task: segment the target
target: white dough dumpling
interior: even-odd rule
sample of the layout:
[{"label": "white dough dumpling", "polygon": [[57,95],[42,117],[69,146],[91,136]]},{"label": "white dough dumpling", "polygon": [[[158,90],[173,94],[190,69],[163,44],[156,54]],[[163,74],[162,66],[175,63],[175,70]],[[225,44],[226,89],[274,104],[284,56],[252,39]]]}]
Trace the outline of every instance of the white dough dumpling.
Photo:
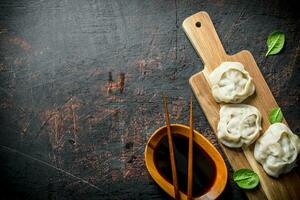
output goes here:
[{"label": "white dough dumpling", "polygon": [[220,110],[220,120],[217,128],[218,130],[217,135],[220,142],[229,147],[234,148],[238,148],[243,146],[247,146],[254,142],[259,136],[261,128],[261,115],[256,107],[244,104],[230,104],[228,105],[223,105]]},{"label": "white dough dumpling", "polygon": [[209,80],[211,87],[213,96],[217,102],[234,103],[240,103],[255,92],[255,87],[253,83],[252,78],[249,74],[244,68],[242,64],[238,62],[224,62],[214,70],[209,76]]},{"label": "white dough dumpling", "polygon": [[298,136],[293,133],[285,124],[281,123],[275,123],[270,126],[267,130],[257,141],[255,145],[254,152],[255,159],[260,163],[261,163],[266,173],[271,176],[277,177],[281,174],[290,172],[296,165],[296,159],[298,154],[300,150],[300,140]]}]

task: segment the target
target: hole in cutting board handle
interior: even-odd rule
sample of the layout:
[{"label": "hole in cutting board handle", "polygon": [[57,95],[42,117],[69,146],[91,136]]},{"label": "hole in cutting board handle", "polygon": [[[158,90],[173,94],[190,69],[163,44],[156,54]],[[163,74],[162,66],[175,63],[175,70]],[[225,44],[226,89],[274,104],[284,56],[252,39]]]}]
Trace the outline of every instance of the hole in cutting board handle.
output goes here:
[{"label": "hole in cutting board handle", "polygon": [[199,21],[195,23],[195,26],[199,28],[201,27],[201,21],[200,23]]},{"label": "hole in cutting board handle", "polygon": [[183,22],[183,28],[185,32],[192,44],[197,53],[201,58],[202,61],[208,70],[208,71],[212,71],[223,62],[229,59],[225,51],[216,31],[213,23],[209,16],[206,12],[199,12],[187,18]]}]

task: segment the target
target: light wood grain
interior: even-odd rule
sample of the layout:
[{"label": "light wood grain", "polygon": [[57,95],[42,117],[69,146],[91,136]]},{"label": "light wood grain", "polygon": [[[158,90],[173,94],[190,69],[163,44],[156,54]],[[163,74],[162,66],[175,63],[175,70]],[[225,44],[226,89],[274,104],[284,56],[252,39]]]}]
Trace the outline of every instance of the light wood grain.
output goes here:
[{"label": "light wood grain", "polygon": [[[200,12],[186,19],[183,23],[183,28],[195,49],[205,65],[204,70],[192,76],[189,81],[194,93],[215,134],[217,131],[217,126],[219,119],[220,104],[216,103],[211,93],[210,87],[207,78],[209,73],[224,61],[236,61],[242,63],[253,78],[256,89],[256,93],[243,102],[244,103],[252,105],[259,109],[263,117],[262,124],[262,132],[263,134],[270,124],[267,117],[268,112],[274,107],[278,106],[275,99],[272,94],[251,53],[248,51],[244,50],[234,55],[228,55],[226,54],[210,18],[206,12]],[[221,145],[224,152],[234,170],[242,168],[251,168],[260,176],[260,185],[257,189],[246,191],[246,193],[249,199],[272,199],[276,200],[289,199],[300,199],[300,188],[299,167],[288,174],[283,175],[276,179],[269,177],[264,171],[261,165],[254,159],[253,150],[253,145],[248,148],[240,149],[231,149]],[[201,27],[196,26],[197,21],[201,23]]]}]

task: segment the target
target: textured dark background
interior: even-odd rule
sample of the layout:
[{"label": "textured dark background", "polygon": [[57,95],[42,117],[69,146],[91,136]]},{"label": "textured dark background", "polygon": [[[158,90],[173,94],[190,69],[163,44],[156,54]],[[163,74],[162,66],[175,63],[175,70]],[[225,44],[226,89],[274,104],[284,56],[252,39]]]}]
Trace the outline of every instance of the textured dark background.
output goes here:
[{"label": "textured dark background", "polygon": [[[296,4],[291,1],[259,1],[211,0],[207,1],[163,0],[98,0],[29,0],[23,1],[1,0],[0,5],[0,181],[1,199],[164,199],[168,197],[150,178],[145,167],[143,154],[146,141],[154,130],[164,124],[161,93],[165,91],[170,97],[170,106],[173,122],[188,124],[188,99],[192,93],[188,83],[189,77],[203,68],[202,64],[190,44],[181,27],[182,21],[187,17],[201,10],[208,11],[227,52],[232,54],[244,49],[251,50],[264,76],[293,131],[298,134],[300,126],[299,108],[299,57],[300,23]],[[275,29],[281,29],[286,35],[286,44],[284,50],[278,55],[265,58],[267,35]],[[220,149],[200,107],[195,105],[194,126]],[[221,199],[245,199],[245,195],[230,179]],[[228,164],[230,178],[232,171]]]}]

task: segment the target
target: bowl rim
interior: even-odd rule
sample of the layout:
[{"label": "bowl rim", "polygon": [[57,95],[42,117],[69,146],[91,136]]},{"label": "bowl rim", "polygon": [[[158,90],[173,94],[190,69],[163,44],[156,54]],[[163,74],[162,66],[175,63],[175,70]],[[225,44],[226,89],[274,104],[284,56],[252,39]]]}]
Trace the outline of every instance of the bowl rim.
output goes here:
[{"label": "bowl rim", "polygon": [[[197,200],[204,199],[215,199],[224,191],[227,181],[228,176],[227,169],[225,162],[221,155],[214,145],[199,132],[194,129],[194,140],[208,155],[213,161],[216,167],[216,176],[214,181],[212,185],[208,191],[204,194],[200,196],[196,196],[193,198]],[[153,132],[149,139],[148,139],[144,154],[145,158],[146,167],[148,171],[151,176],[160,187],[171,196],[174,198],[175,196],[174,192],[173,185],[164,178],[158,171],[155,165],[154,160],[154,149],[159,143],[161,139],[166,133],[166,126],[161,126]],[[171,124],[171,129],[182,130],[175,133],[188,137],[188,133],[189,127],[185,125],[181,124]],[[187,199],[187,195],[180,191],[180,195],[181,199]]]}]

